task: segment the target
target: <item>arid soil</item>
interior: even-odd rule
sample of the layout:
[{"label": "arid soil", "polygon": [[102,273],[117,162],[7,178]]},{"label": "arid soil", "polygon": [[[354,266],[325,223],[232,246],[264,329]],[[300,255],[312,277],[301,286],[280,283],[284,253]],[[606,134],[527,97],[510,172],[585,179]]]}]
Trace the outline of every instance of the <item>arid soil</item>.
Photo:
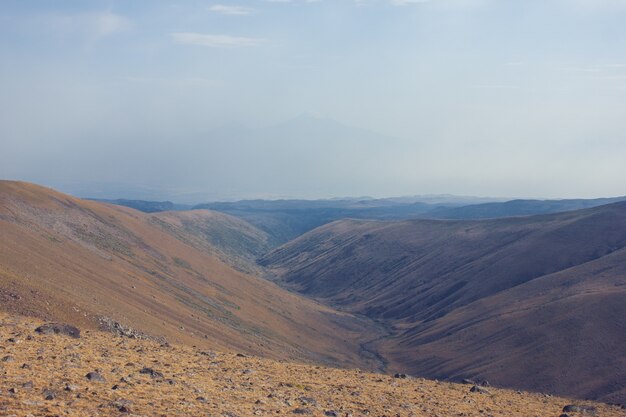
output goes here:
[{"label": "arid soil", "polygon": [[623,417],[626,411],[618,407],[547,396],[542,394],[511,391],[486,387],[484,392],[471,392],[472,385],[466,385],[367,373],[359,370],[343,370],[296,363],[282,362],[239,354],[208,351],[189,346],[165,345],[153,341],[129,338],[96,331],[82,331],[80,338],[54,334],[38,334],[34,330],[43,323],[36,319],[0,313],[0,416],[112,416],[125,415],[150,416],[222,416],[226,417],[264,415],[363,416],[525,416],[560,416],[567,405],[582,406],[588,413],[573,412],[570,416],[593,415],[605,417]]}]

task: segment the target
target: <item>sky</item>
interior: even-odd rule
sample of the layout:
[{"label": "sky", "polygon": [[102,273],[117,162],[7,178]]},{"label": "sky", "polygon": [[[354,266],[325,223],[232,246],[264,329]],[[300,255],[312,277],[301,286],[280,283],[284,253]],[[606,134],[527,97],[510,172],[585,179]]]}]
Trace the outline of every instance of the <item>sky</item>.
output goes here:
[{"label": "sky", "polygon": [[84,197],[170,199],[181,203],[248,198],[319,198],[367,195],[377,197],[444,193],[498,197],[554,198],[626,196],[626,0],[377,0],[105,1],[3,0],[0,4],[0,178],[32,181]]}]

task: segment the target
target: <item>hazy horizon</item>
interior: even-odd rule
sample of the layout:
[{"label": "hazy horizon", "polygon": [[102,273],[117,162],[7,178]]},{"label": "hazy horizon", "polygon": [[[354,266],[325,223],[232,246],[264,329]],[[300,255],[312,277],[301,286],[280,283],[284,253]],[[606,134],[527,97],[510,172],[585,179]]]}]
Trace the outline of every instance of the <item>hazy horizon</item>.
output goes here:
[{"label": "hazy horizon", "polygon": [[497,1],[493,0],[265,0],[172,2],[164,1],[47,2],[10,0],[0,3],[0,52],[5,63],[0,69],[0,178],[35,182],[83,197],[173,200],[180,203],[265,198],[329,198],[359,196],[383,197],[440,194],[502,198],[590,198],[626,196],[626,0]]}]

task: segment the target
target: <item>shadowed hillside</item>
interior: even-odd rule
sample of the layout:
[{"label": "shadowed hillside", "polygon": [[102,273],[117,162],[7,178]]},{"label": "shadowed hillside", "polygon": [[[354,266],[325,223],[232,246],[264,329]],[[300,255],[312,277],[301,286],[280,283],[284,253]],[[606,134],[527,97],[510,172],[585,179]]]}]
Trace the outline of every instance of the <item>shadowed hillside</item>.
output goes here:
[{"label": "shadowed hillside", "polygon": [[5,311],[28,314],[94,328],[99,326],[114,331],[155,337],[202,346],[244,351],[277,358],[297,358],[331,363],[367,366],[368,361],[359,355],[361,338],[377,331],[367,322],[322,306],[285,291],[271,283],[235,270],[220,259],[242,249],[242,259],[262,246],[264,237],[253,229],[223,215],[207,212],[147,214],[128,208],[81,200],[32,184],[2,181],[0,188],[0,306]]},{"label": "shadowed hillside", "polygon": [[90,200],[117,205],[128,207],[141,211],[148,213],[152,213],[166,211],[171,211],[176,210],[180,207],[169,201],[153,201],[139,200],[117,199],[97,199],[95,198]]},{"label": "shadowed hillside", "polygon": [[283,285],[351,312],[361,313],[390,324],[394,336],[377,345],[391,361],[390,367],[435,377],[482,377],[498,384],[589,397],[624,401],[626,380],[626,310],[626,284],[624,276],[626,257],[626,203],[617,203],[592,209],[544,216],[477,221],[451,221],[421,220],[400,222],[340,221],[319,228],[280,248],[263,258],[262,263],[270,267]]},{"label": "shadowed hillside", "polygon": [[196,206],[195,208],[215,210],[241,218],[267,233],[271,238],[271,242],[274,247],[287,242],[307,232],[325,224],[338,220],[348,218],[383,219],[403,219],[417,217],[435,207],[427,203],[386,200],[251,200],[231,203],[209,203]]},{"label": "shadowed hillside", "polygon": [[514,200],[503,202],[492,202],[470,205],[459,207],[439,207],[430,211],[423,216],[429,218],[452,219],[483,219],[546,214],[590,208],[626,200],[626,197],[617,197],[613,198],[583,199],[547,200]]},{"label": "shadowed hillside", "polygon": [[273,247],[283,244],[309,231],[334,221],[345,219],[387,220],[430,219],[480,219],[514,217],[563,212],[595,207],[625,200],[626,197],[591,199],[540,200],[483,201],[476,197],[438,196],[417,196],[380,199],[296,200],[247,200],[235,202],[220,202],[201,204],[195,207],[214,210],[241,218],[267,233]]},{"label": "shadowed hillside", "polygon": [[191,211],[165,212],[152,215],[150,221],[178,239],[202,251],[216,255],[225,262],[244,272],[262,274],[256,263],[256,259],[271,250],[270,237],[267,233],[236,217],[213,211],[205,210],[195,210]]}]

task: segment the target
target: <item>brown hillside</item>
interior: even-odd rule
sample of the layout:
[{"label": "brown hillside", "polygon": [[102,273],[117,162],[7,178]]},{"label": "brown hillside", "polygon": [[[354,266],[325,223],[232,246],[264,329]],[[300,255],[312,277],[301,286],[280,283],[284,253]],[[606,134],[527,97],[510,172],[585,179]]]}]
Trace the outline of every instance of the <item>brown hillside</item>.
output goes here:
[{"label": "brown hillside", "polygon": [[[0,188],[0,306],[5,311],[27,314],[93,328],[105,323],[117,322],[151,336],[164,336],[171,341],[222,349],[235,349],[275,358],[298,358],[339,364],[368,366],[359,354],[361,337],[376,331],[368,322],[330,309],[283,290],[271,283],[235,270],[214,255],[225,255],[223,248],[211,245],[185,227],[186,221],[211,223],[215,214],[202,211],[186,214],[150,215],[127,208],[78,199],[32,184],[2,181]],[[249,236],[249,229],[241,234]]]},{"label": "brown hillside", "polygon": [[284,285],[344,309],[388,322],[392,337],[374,345],[390,360],[390,368],[427,376],[445,378],[478,377],[505,386],[622,402],[626,401],[626,248],[626,204],[618,203],[588,210],[544,216],[478,221],[419,221],[395,222],[341,221],[319,228],[276,250],[263,259]]},{"label": "brown hillside", "polygon": [[18,316],[0,315],[0,415],[37,415],[104,416],[136,415],[149,416],[205,416],[228,417],[304,415],[319,416],[373,416],[434,417],[438,416],[497,417],[560,416],[565,408],[580,407],[574,412],[568,411],[569,416],[621,417],[625,412],[618,407],[523,392],[517,392],[487,387],[483,392],[471,392],[471,386],[409,378],[405,379],[367,373],[357,370],[341,370],[203,350],[188,346],[164,345],[150,341],[116,337],[100,332],[83,332],[79,339],[58,335],[41,335],[34,332],[41,322]]}]

